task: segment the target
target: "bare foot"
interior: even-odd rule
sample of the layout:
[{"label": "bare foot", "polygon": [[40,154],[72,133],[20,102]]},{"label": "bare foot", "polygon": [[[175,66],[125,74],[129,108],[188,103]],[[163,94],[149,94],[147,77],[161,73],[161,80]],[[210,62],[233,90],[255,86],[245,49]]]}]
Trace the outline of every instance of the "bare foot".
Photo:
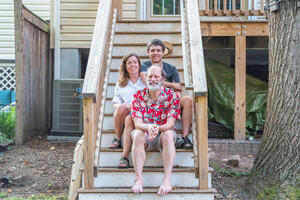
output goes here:
[{"label": "bare foot", "polygon": [[135,184],[132,188],[132,191],[137,194],[141,192],[143,192],[143,185],[142,181],[138,180],[137,181],[136,179]]},{"label": "bare foot", "polygon": [[161,185],[157,193],[157,194],[161,195],[165,195],[169,193],[173,189],[171,185],[171,180],[164,180],[163,184]]}]

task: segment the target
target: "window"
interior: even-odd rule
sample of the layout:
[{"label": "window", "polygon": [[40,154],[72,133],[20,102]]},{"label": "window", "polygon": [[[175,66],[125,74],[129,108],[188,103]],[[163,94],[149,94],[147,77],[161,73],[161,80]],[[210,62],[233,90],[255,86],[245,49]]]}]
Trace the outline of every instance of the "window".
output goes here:
[{"label": "window", "polygon": [[151,1],[153,2],[152,7],[153,5],[153,15],[179,15],[180,13],[180,0],[155,0]]}]

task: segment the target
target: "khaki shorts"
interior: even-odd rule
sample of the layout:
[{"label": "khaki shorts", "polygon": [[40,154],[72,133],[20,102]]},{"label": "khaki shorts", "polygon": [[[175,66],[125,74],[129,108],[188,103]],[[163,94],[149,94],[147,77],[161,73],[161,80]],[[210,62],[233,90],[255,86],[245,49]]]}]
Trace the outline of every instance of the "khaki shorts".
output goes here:
[{"label": "khaki shorts", "polygon": [[159,132],[159,133],[154,140],[151,141],[147,139],[147,135],[143,132],[135,129],[130,133],[133,141],[136,136],[136,135],[140,134],[144,134],[147,142],[147,146],[146,151],[156,150],[160,151],[162,150],[161,145],[161,135],[164,134],[171,133],[173,137],[174,144],[175,144],[177,137],[176,132],[173,130],[167,132]]}]

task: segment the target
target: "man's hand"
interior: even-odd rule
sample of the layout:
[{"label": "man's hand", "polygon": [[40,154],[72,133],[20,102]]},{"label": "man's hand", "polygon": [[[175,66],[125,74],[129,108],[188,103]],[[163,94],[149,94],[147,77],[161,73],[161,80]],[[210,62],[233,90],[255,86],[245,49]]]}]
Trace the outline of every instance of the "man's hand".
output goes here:
[{"label": "man's hand", "polygon": [[180,84],[181,83],[173,83],[173,87],[174,91],[178,92],[176,91],[178,91],[182,92],[182,88]]},{"label": "man's hand", "polygon": [[174,83],[176,82],[172,83],[168,82],[165,80],[163,82],[163,86],[170,88],[171,88],[176,92],[182,92],[182,88],[180,84],[181,83]]},{"label": "man's hand", "polygon": [[152,141],[158,134],[159,133],[159,129],[157,125],[155,124],[151,124],[149,125],[148,126],[148,133],[149,135],[148,140]]},{"label": "man's hand", "polygon": [[129,112],[131,112],[132,105],[127,103],[125,104],[128,111]]}]

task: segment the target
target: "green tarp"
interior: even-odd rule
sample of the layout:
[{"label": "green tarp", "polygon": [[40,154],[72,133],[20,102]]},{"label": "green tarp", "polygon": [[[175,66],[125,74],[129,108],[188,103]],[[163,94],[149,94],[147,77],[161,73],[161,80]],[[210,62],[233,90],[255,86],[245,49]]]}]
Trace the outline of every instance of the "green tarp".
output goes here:
[{"label": "green tarp", "polygon": [[[234,69],[226,66],[214,60],[206,60],[207,85],[208,87],[208,113],[209,119],[213,119],[222,124],[226,126],[228,129],[233,130],[234,128],[234,98],[235,73]],[[267,103],[267,92],[268,88],[267,83],[261,80],[250,75],[246,75],[246,80],[246,122],[247,132],[255,132],[260,129],[261,129],[264,123],[266,107]]]}]

